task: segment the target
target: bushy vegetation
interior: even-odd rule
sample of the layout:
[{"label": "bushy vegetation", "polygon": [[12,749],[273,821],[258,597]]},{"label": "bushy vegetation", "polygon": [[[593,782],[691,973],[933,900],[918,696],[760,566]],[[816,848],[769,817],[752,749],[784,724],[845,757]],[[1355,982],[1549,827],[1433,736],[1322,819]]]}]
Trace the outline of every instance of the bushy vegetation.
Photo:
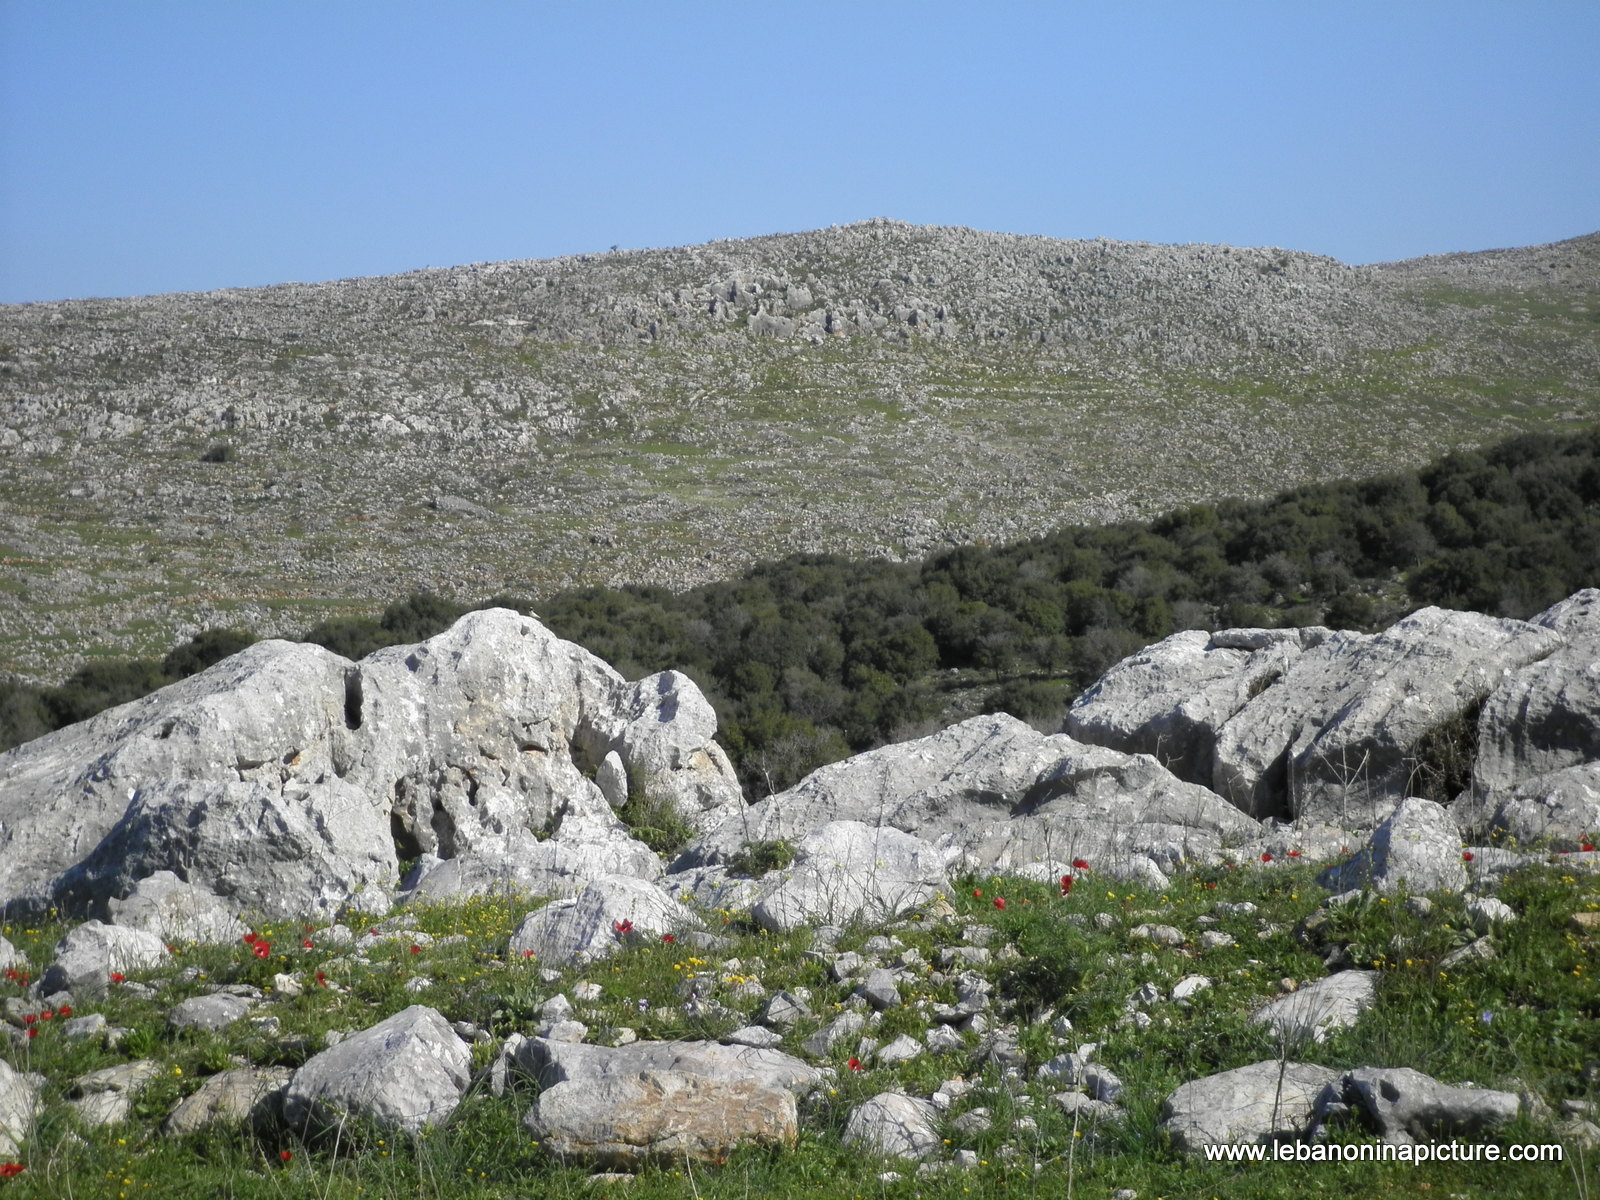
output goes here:
[{"label": "bushy vegetation", "polygon": [[[1524,618],[1600,578],[1600,430],[1570,436],[1533,435],[1447,456],[1419,472],[1296,488],[1265,502],[1226,501],[1181,509],[1144,523],[1066,529],[1002,547],[963,546],[911,564],[806,554],[754,567],[737,578],[678,593],[651,586],[565,591],[535,604],[545,624],[633,675],[674,667],[694,678],[718,709],[723,743],[752,793],[786,788],[816,766],[930,726],[945,708],[945,685],[954,680],[985,693],[971,706],[1049,720],[1116,660],[1180,628],[1325,624],[1348,628],[1376,628],[1425,603]],[[164,664],[106,663],[86,668],[60,689],[0,689],[0,745],[10,745],[171,681]],[[307,638],[350,657],[438,633],[466,609],[437,596],[415,595],[390,606],[379,619],[342,617],[310,629]],[[498,597],[488,602],[529,610],[527,599]]]},{"label": "bushy vegetation", "polygon": [[[719,1165],[675,1163],[644,1169],[626,1194],[654,1197],[965,1197],[1109,1196],[1122,1187],[1146,1196],[1242,1197],[1488,1194],[1491,1187],[1532,1196],[1594,1194],[1596,1168],[1569,1146],[1567,1164],[1215,1164],[1177,1154],[1161,1127],[1160,1103],[1179,1084],[1256,1061],[1284,1058],[1334,1067],[1412,1066],[1446,1082],[1535,1091],[1547,1104],[1600,1102],[1600,992],[1595,987],[1592,937],[1575,933],[1572,914],[1600,908],[1595,879],[1541,866],[1509,879],[1500,894],[1519,914],[1498,955],[1442,968],[1443,956],[1476,936],[1461,896],[1436,895],[1426,916],[1397,895],[1326,905],[1312,866],[1281,862],[1179,871],[1164,891],[1104,878],[1089,864],[1072,889],[989,876],[959,880],[952,892],[888,930],[852,926],[830,947],[806,931],[774,936],[735,910],[702,914],[722,940],[715,950],[639,937],[610,958],[559,971],[507,951],[508,936],[537,900],[507,893],[379,917],[345,914],[359,944],[342,948],[317,925],[283,921],[255,925],[255,944],[175,945],[172,961],[39,1023],[12,1061],[44,1077],[42,1116],[4,1187],[37,1196],[489,1197],[584,1195],[587,1170],[546,1153],[520,1123],[537,1090],[525,1079],[496,1096],[481,1075],[447,1125],[417,1137],[346,1125],[338,1141],[305,1140],[293,1129],[220,1126],[179,1139],[161,1134],[165,1116],[210,1075],[243,1064],[297,1068],[330,1042],[419,1002],[477,1028],[473,1069],[488,1067],[511,1034],[530,1032],[545,998],[597,984],[577,1012],[594,1041],[719,1037],[751,1021],[773,991],[809,988],[813,1014],[783,1032],[789,1054],[848,1003],[855,981],[833,982],[827,962],[886,933],[895,938],[885,956],[913,968],[870,1036],[881,1046],[903,1033],[926,1036],[935,1004],[955,1002],[957,968],[939,966],[944,948],[984,941],[991,956],[969,967],[993,985],[997,1020],[1015,1025],[1022,1061],[1010,1079],[969,1031],[960,1050],[886,1067],[849,1039],[824,1063],[835,1077],[803,1106],[801,1143],[791,1152],[740,1149]],[[959,1148],[976,1151],[980,1165],[929,1175],[843,1147],[838,1136],[855,1106],[890,1088],[925,1096],[956,1075],[975,1085],[944,1117],[945,1161]],[[1375,1007],[1322,1042],[1285,1045],[1248,1013],[1287,986],[1323,977],[1333,948],[1379,973]],[[1122,1121],[1074,1124],[1048,1098],[1064,1084],[1034,1078],[1039,1065],[1085,1041],[1125,1085]],[[77,1076],[142,1057],[159,1065],[125,1124],[96,1128],[72,1120],[65,1102]],[[254,1016],[218,1032],[174,1031],[165,1020],[172,1005],[223,984],[260,990]],[[37,971],[64,925],[12,922],[0,926]],[[123,1031],[120,1041],[65,1036],[63,1017],[98,1012]],[[1496,1137],[1502,1144],[1552,1142],[1550,1128],[1524,1119]],[[1153,920],[1186,933],[1186,946],[1157,946],[1135,932]],[[1186,1000],[1169,999],[1174,984],[1200,973],[1212,983]],[[955,1120],[981,1106],[994,1116],[988,1129],[961,1129]],[[1142,989],[1161,997],[1139,1001],[1149,1021],[1134,1020],[1128,998]],[[1200,946],[1200,929],[1230,934],[1233,944]],[[1371,1138],[1352,1124],[1333,1133],[1341,1141]],[[7,978],[0,999],[18,999],[23,983]],[[718,1002],[698,1009],[684,1002],[692,993]]]}]

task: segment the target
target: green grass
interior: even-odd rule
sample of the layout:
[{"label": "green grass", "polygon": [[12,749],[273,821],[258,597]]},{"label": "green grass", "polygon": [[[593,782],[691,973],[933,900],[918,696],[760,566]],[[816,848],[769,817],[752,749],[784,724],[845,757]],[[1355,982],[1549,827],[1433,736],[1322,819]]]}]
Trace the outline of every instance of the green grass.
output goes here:
[{"label": "green grass", "polygon": [[[890,932],[929,965],[871,1034],[881,1042],[928,1027],[922,1005],[955,1000],[954,985],[932,966],[968,925],[992,925],[991,951],[1016,947],[984,966],[1028,1056],[1026,1078],[1044,1059],[1089,1040],[1126,1085],[1125,1122],[1075,1131],[1047,1097],[1054,1087],[1007,1085],[998,1073],[952,1056],[851,1072],[841,1046],[834,1082],[802,1106],[802,1142],[793,1152],[743,1149],[718,1166],[677,1164],[643,1171],[627,1196],[1007,1197],[1104,1196],[1131,1186],[1143,1196],[1494,1195],[1516,1187],[1529,1196],[1592,1194],[1599,1181],[1590,1165],[1211,1164],[1175,1154],[1159,1127],[1161,1100],[1181,1082],[1281,1054],[1335,1067],[1412,1065],[1447,1082],[1536,1089],[1548,1102],[1600,1099],[1584,1065],[1600,1060],[1600,1003],[1594,945],[1571,930],[1572,912],[1600,908],[1600,881],[1543,868],[1512,879],[1500,893],[1521,916],[1496,957],[1450,973],[1437,960],[1472,936],[1460,896],[1437,896],[1428,916],[1378,896],[1318,914],[1323,895],[1307,867],[1282,862],[1265,868],[1182,871],[1165,893],[1113,884],[1082,871],[1073,892],[1001,877],[960,880],[943,919],[920,913]],[[541,1000],[584,980],[601,986],[600,1000],[577,1006],[595,1041],[626,1025],[645,1038],[713,1038],[751,1020],[764,999],[740,988],[756,976],[767,990],[810,988],[815,1016],[787,1033],[788,1051],[843,1008],[850,988],[830,982],[824,961],[881,931],[850,929],[834,950],[814,954],[809,931],[783,937],[759,931],[742,912],[708,911],[706,922],[732,944],[717,954],[663,942],[641,943],[547,983],[538,962],[505,956],[507,936],[537,899],[507,894],[404,912],[386,921],[350,914],[364,962],[321,944],[320,930],[285,921],[258,925],[272,952],[261,960],[246,946],[178,946],[170,964],[134,979],[160,988],[151,1000],[120,991],[76,1006],[130,1030],[118,1047],[64,1038],[56,1021],[10,1056],[15,1067],[45,1075],[44,1111],[8,1194],[37,1196],[492,1197],[591,1195],[585,1171],[552,1160],[520,1125],[536,1091],[524,1080],[500,1098],[475,1087],[447,1125],[418,1138],[347,1128],[337,1144],[303,1142],[290,1133],[217,1128],[176,1142],[159,1133],[166,1113],[208,1075],[241,1062],[296,1067],[320,1049],[329,1030],[354,1031],[419,1001],[484,1029],[491,1040],[474,1048],[474,1067],[487,1066],[504,1037],[531,1025]],[[995,1116],[990,1131],[964,1136],[947,1129],[951,1149],[974,1149],[984,1166],[919,1177],[911,1165],[872,1161],[842,1147],[838,1137],[855,1105],[890,1087],[926,1096],[948,1077],[965,1074],[976,1086],[950,1114],[983,1105]],[[1305,982],[1325,974],[1321,956],[1336,944],[1381,971],[1378,1004],[1355,1025],[1319,1044],[1283,1048],[1245,1016],[1289,979]],[[123,1126],[78,1129],[62,1101],[71,1078],[139,1056],[161,1065]],[[163,1020],[168,1007],[219,982],[262,987],[279,1028],[269,1033],[242,1021],[222,1034],[171,1033]],[[1190,973],[1215,981],[1186,1005],[1152,1002],[1144,1031],[1127,1020],[1127,995],[1147,981],[1165,991]],[[3,927],[33,965],[46,963],[62,922]],[[684,991],[707,984],[730,1014],[714,1019],[684,1015]],[[1141,922],[1174,924],[1189,936],[1185,947],[1157,947],[1130,936]],[[1230,932],[1235,946],[1199,950],[1201,928]],[[1548,1130],[1518,1126],[1502,1142],[1547,1142]],[[304,987],[297,997],[266,992],[281,971]],[[1072,1019],[1073,1033],[1058,1041],[1046,1024],[1058,1014]],[[1218,913],[1222,901],[1256,903],[1255,914]],[[416,974],[433,981],[419,994],[404,986]],[[1018,1134],[1012,1121],[1025,1115],[1037,1129]],[[885,1184],[878,1173],[893,1168],[904,1178]]]}]

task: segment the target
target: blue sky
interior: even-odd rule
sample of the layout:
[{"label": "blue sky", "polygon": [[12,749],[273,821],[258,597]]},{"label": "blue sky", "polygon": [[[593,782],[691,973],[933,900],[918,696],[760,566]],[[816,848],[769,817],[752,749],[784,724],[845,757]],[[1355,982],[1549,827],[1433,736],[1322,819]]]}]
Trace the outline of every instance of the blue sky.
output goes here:
[{"label": "blue sky", "polygon": [[1322,0],[1014,3],[656,0],[646,3],[341,0],[0,0],[0,302],[165,292],[390,273],[426,266],[688,243],[818,227],[876,216],[1051,236],[1286,246],[1359,262],[1556,240],[1600,229],[1600,3]]}]

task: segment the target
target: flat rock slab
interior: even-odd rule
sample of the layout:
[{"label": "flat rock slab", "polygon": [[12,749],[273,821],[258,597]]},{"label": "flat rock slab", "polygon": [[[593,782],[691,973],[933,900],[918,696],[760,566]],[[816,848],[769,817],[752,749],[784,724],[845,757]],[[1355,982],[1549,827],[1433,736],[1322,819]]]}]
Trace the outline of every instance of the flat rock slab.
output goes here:
[{"label": "flat rock slab", "polygon": [[193,997],[180,1003],[170,1010],[167,1017],[168,1025],[175,1029],[191,1028],[207,1031],[220,1030],[248,1015],[251,1005],[246,998],[224,994],[217,994]]},{"label": "flat rock slab", "polygon": [[888,1157],[923,1160],[936,1156],[942,1148],[942,1140],[937,1131],[938,1111],[930,1102],[908,1096],[899,1092],[886,1092],[872,1098],[852,1111],[842,1138],[845,1145],[857,1147],[866,1152]]},{"label": "flat rock slab", "polygon": [[1309,1041],[1322,1042],[1329,1032],[1351,1026],[1376,1002],[1378,972],[1365,970],[1345,970],[1305,985],[1293,992],[1268,1002],[1254,1011],[1249,1019],[1252,1023],[1269,1025],[1281,1042],[1292,1048]]},{"label": "flat rock slab", "polygon": [[798,1121],[795,1095],[786,1088],[768,1085],[753,1078],[718,1078],[679,1072],[646,1070],[634,1075],[564,1082],[545,1089],[523,1123],[556,1156],[608,1168],[629,1169],[653,1162],[722,1159],[737,1146],[749,1143],[792,1147],[797,1139]]},{"label": "flat rock slab", "polygon": [[284,1093],[284,1118],[292,1129],[328,1128],[351,1116],[412,1133],[445,1120],[456,1108],[470,1081],[470,1050],[437,1010],[414,1005],[314,1056],[294,1073]]},{"label": "flat rock slab", "polygon": [[198,1090],[175,1107],[163,1125],[163,1133],[170,1137],[185,1136],[213,1124],[236,1125],[248,1122],[254,1125],[265,1125],[270,1119],[293,1072],[287,1067],[251,1067],[222,1072],[206,1079]]},{"label": "flat rock slab", "polygon": [[635,1076],[645,1071],[680,1073],[724,1079],[751,1079],[799,1094],[809,1093],[824,1082],[820,1073],[799,1059],[777,1050],[702,1041],[641,1041],[615,1048],[582,1043],[562,1043],[533,1037],[520,1044],[514,1058],[515,1067],[547,1088],[569,1081],[594,1081]]},{"label": "flat rock slab", "polygon": [[1178,1149],[1197,1154],[1210,1145],[1262,1142],[1281,1134],[1301,1135],[1311,1124],[1316,1103],[1323,1089],[1341,1079],[1340,1071],[1320,1066],[1267,1060],[1186,1083],[1169,1095],[1162,1107],[1163,1124]]},{"label": "flat rock slab", "polygon": [[109,900],[107,906],[113,924],[124,927],[142,929],[171,944],[231,944],[237,942],[248,930],[233,914],[232,909],[210,890],[184,881],[171,871],[157,871],[139,881],[126,897]]}]

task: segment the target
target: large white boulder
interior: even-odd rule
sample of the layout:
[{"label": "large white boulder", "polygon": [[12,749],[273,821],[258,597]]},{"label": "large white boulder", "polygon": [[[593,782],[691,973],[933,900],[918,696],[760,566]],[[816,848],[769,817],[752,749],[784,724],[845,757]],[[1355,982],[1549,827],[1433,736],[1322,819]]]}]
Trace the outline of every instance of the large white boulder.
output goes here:
[{"label": "large white boulder", "polygon": [[1323,872],[1318,881],[1336,894],[1365,887],[1389,896],[1403,889],[1413,894],[1463,890],[1469,880],[1458,827],[1444,807],[1416,796],[1405,799],[1388,819],[1382,822],[1350,861]]},{"label": "large white boulder", "polygon": [[625,945],[657,940],[703,926],[700,920],[691,910],[649,882],[624,876],[605,876],[588,883],[575,897],[557,900],[527,915],[510,937],[509,949],[513,958],[529,955],[543,965],[561,967],[597,961],[620,951]]},{"label": "large white boulder", "polygon": [[932,901],[936,895],[951,889],[945,873],[945,855],[923,840],[889,826],[869,826],[855,820],[828,823],[799,841],[792,866],[770,872],[764,879],[762,892],[752,908],[752,916],[765,928],[784,933],[806,925],[879,924]]},{"label": "large white boulder", "polygon": [[1260,1143],[1283,1135],[1298,1136],[1311,1125],[1318,1096],[1341,1078],[1341,1072],[1333,1068],[1275,1060],[1267,1060],[1185,1083],[1168,1096],[1162,1107],[1163,1126],[1178,1149],[1191,1153],[1202,1153],[1207,1146]]}]

